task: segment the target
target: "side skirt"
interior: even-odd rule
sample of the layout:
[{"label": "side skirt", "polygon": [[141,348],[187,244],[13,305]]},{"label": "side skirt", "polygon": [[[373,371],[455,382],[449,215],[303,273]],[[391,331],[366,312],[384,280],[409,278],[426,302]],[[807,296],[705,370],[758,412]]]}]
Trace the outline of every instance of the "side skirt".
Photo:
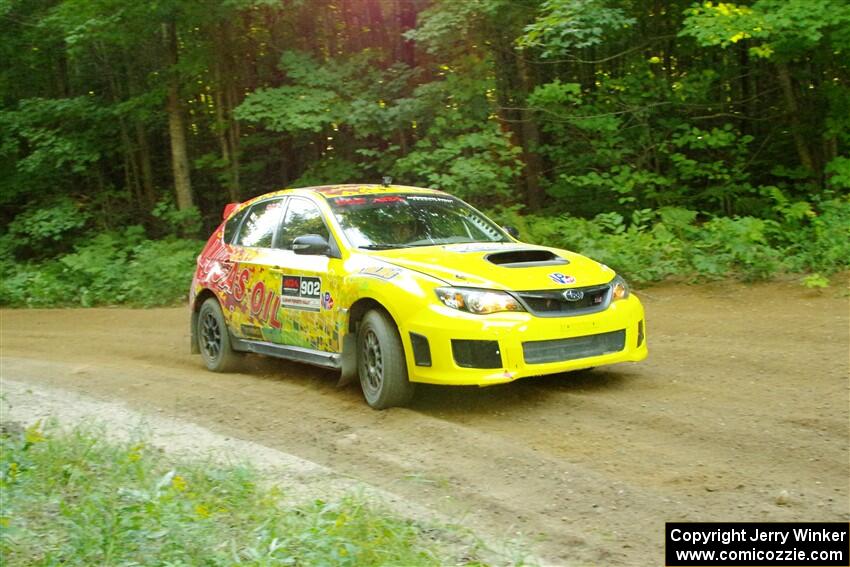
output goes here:
[{"label": "side skirt", "polygon": [[233,349],[238,351],[249,352],[302,362],[333,369],[340,369],[342,365],[342,356],[338,353],[332,353],[300,347],[277,344],[273,343],[235,338],[231,336],[231,344]]}]

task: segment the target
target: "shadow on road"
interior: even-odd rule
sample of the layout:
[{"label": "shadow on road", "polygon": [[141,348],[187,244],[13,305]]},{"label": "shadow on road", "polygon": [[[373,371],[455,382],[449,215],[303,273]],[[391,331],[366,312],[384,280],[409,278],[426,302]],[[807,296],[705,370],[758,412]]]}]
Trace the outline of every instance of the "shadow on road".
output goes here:
[{"label": "shadow on road", "polygon": [[[467,386],[439,386],[424,384],[417,385],[417,392],[408,409],[427,414],[466,414],[503,412],[507,413],[524,412],[528,407],[548,403],[567,403],[566,395],[600,391],[622,390],[628,388],[632,374],[615,369],[594,369],[521,379],[511,383],[487,387]],[[312,390],[324,396],[332,396],[340,399],[340,403],[357,401],[366,407],[357,381],[341,388],[337,388],[338,372],[295,362],[285,361],[257,355],[247,355],[244,360],[242,373],[259,379],[285,382]]]},{"label": "shadow on road", "polygon": [[546,376],[521,379],[511,383],[486,387],[470,387],[418,385],[416,395],[410,406],[413,410],[425,413],[455,414],[466,413],[485,413],[502,412],[506,413],[523,412],[530,406],[536,406],[546,403],[562,403],[566,401],[563,395],[600,390],[622,389],[630,379],[627,375],[613,371],[586,370]]}]

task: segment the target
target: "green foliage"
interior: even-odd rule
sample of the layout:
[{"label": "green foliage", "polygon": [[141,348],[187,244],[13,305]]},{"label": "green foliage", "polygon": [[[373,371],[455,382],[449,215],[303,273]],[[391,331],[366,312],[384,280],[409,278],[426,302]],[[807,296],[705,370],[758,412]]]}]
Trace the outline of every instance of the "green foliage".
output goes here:
[{"label": "green foliage", "polygon": [[283,86],[275,88],[255,90],[236,110],[235,114],[238,119],[261,124],[274,132],[320,132],[325,127],[340,120],[341,116],[339,105],[340,101],[333,91],[302,86]]},{"label": "green foliage", "polygon": [[346,160],[329,157],[311,165],[302,176],[292,183],[292,187],[302,187],[344,183],[355,183],[362,180],[362,168],[359,164]]},{"label": "green foliage", "polygon": [[545,0],[541,6],[541,12],[533,23],[526,26],[524,35],[518,38],[517,43],[520,47],[540,48],[542,57],[547,58],[559,56],[578,48],[585,48],[599,44],[603,41],[606,34],[615,33],[636,23],[636,19],[628,16],[621,9],[610,7],[608,2],[600,0]]},{"label": "green foliage", "polygon": [[[165,248],[217,224],[223,204],[283,187],[348,182],[370,182],[391,174],[398,182],[435,186],[477,203],[518,211],[528,204],[537,230],[550,225],[588,235],[581,245],[652,280],[681,273],[756,278],[784,270],[829,273],[845,265],[844,198],[850,190],[850,92],[846,59],[850,48],[850,4],[843,0],[664,1],[582,0],[433,0],[428,2],[220,0],[206,2],[103,0],[39,0],[1,3],[4,26],[0,38],[0,261],[7,270],[1,300],[17,304],[98,303],[145,297],[144,302],[166,301],[176,290],[157,297],[93,267],[101,262],[127,274],[145,239],[128,236],[127,226],[143,225],[147,236],[166,236]],[[194,208],[178,212],[164,194],[191,192],[182,175],[177,184],[172,166],[182,120]]]},{"label": "green foliage", "polygon": [[455,562],[416,525],[391,516],[355,496],[346,496],[336,501],[317,500],[299,505],[281,503],[286,487],[267,486],[264,478],[247,466],[225,467],[205,462],[175,462],[141,438],[126,443],[105,440],[105,430],[89,426],[64,433],[53,425],[43,429],[37,424],[20,434],[0,436],[0,494],[4,503],[0,520],[0,550],[7,565],[56,564],[84,565],[141,564],[196,565],[254,564],[259,565],[437,565]]},{"label": "green foliage", "polygon": [[431,54],[450,55],[454,52],[461,51],[465,46],[464,38],[469,36],[476,26],[481,23],[481,16],[491,11],[498,1],[488,0],[469,0],[462,2],[448,1],[436,2],[419,15],[419,22],[417,28],[405,32],[405,37],[422,45]]},{"label": "green foliage", "polygon": [[158,219],[163,223],[167,233],[187,236],[199,234],[202,220],[199,211],[193,207],[182,210],[177,209],[172,199],[169,197],[158,202],[151,212],[152,216]]},{"label": "green foliage", "polygon": [[515,208],[496,211],[493,216],[504,223],[518,227],[523,238],[530,242],[573,250],[603,262],[637,283],[659,281],[668,277],[703,279],[739,278],[746,281],[770,278],[780,272],[810,271],[826,275],[850,268],[850,199],[823,202],[817,206],[805,203],[808,214],[799,215],[799,203],[789,208],[777,205],[778,220],[768,220],[751,217],[715,217],[703,222],[696,211],[673,207],[656,210],[635,210],[629,220],[617,213],[603,213],[590,220],[563,215],[556,217],[520,214]]},{"label": "green foliage", "polygon": [[78,305],[83,306],[125,304],[142,306],[171,305],[186,296],[195,266],[195,259],[204,244],[198,241],[170,238],[158,241],[146,240],[142,227],[134,226],[119,232],[105,232],[76,244],[73,252],[54,259],[37,262],[17,263],[7,258],[0,261],[0,268],[11,275],[0,282],[0,304],[37,307],[44,306]]},{"label": "green foliage", "polygon": [[88,215],[84,210],[68,198],[61,198],[48,205],[39,204],[32,206],[15,217],[7,228],[8,233],[17,248],[23,248],[36,249],[47,246],[55,246],[59,241],[67,239],[80,229],[85,226]]},{"label": "green foliage", "polygon": [[825,277],[818,273],[813,273],[815,274],[810,274],[802,278],[801,282],[803,286],[809,289],[821,289],[829,287],[829,279]]},{"label": "green foliage", "polygon": [[464,134],[435,143],[424,139],[406,156],[396,162],[393,173],[411,184],[437,187],[465,199],[492,203],[493,199],[508,200],[522,163],[517,159],[520,149],[512,145],[505,135],[493,125],[488,130]]},{"label": "green foliage", "polygon": [[850,158],[841,156],[837,156],[826,166],[825,170],[829,177],[828,182],[831,187],[837,190],[850,190]]},{"label": "green foliage", "polygon": [[757,57],[769,57],[776,51],[786,57],[814,47],[824,40],[837,40],[837,47],[848,47],[847,35],[840,30],[850,24],[850,7],[842,0],[758,0],[750,6],[719,2],[706,2],[687,11],[682,34],[694,37],[703,45],[716,45],[726,47],[744,40],[763,40],[749,49]]},{"label": "green foliage", "polygon": [[[0,113],[0,122],[3,126],[0,144],[3,153],[18,153],[17,168],[21,173],[31,175],[46,171],[62,171],[67,169],[75,173],[85,172],[89,166],[100,158],[105,146],[94,129],[108,130],[109,112],[96,104],[90,97],[78,97],[69,99],[50,99],[36,98],[19,101],[16,109]],[[22,146],[27,149],[26,155],[21,155]]]}]

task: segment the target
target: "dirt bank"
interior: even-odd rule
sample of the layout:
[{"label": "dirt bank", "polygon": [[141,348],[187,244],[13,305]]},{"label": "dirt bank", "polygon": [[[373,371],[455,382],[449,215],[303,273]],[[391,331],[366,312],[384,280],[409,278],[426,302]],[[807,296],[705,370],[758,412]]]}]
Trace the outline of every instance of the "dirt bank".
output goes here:
[{"label": "dirt bank", "polygon": [[645,362],[482,389],[421,388],[411,408],[377,412],[367,408],[356,388],[335,389],[333,372],[257,357],[249,360],[244,373],[220,376],[203,371],[198,357],[187,354],[188,320],[186,309],[2,310],[2,377],[73,390],[104,400],[120,400],[134,408],[189,420],[227,436],[244,439],[314,461],[507,539],[520,537],[551,563],[661,564],[664,521],[850,520],[850,413],[848,409],[848,299],[840,291],[812,292],[793,284],[716,284],[702,287],[666,286],[653,288],[640,295],[646,304],[651,356]]}]

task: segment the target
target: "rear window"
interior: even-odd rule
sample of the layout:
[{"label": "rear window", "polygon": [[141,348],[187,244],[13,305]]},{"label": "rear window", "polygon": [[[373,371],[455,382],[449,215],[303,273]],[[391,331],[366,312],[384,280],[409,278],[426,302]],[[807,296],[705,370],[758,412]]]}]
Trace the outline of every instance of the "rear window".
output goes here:
[{"label": "rear window", "polygon": [[244,208],[231,217],[225,224],[223,237],[226,244],[232,244],[239,228],[239,226],[251,207],[244,207]]}]

